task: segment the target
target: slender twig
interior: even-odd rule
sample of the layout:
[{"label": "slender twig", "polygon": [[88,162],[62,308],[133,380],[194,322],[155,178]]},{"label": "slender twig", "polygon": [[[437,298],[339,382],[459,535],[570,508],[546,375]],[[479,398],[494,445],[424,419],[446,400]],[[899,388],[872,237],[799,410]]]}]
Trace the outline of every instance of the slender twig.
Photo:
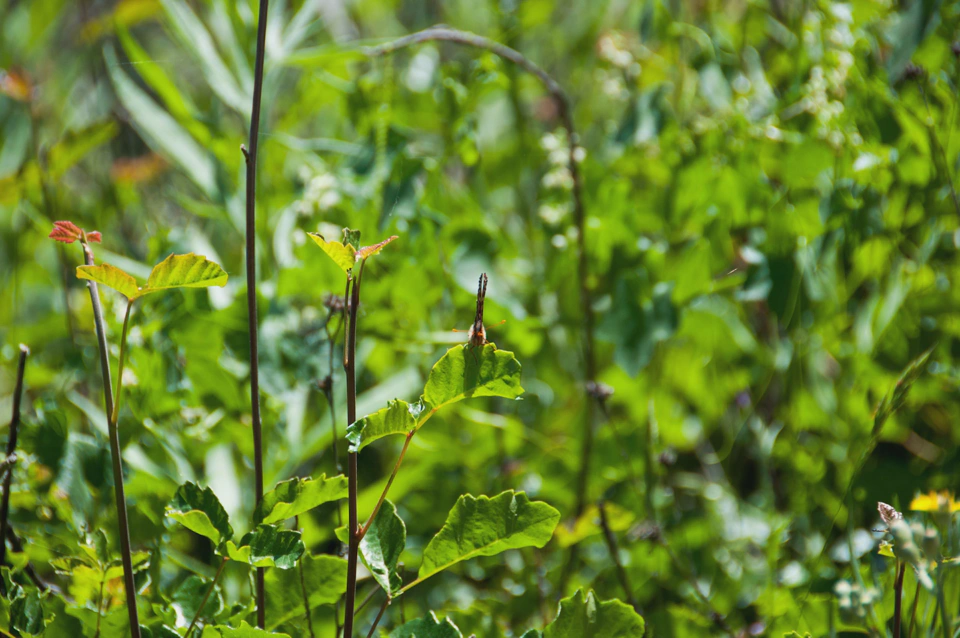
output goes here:
[{"label": "slender twig", "polygon": [[367,635],[367,638],[372,638],[377,627],[384,614],[387,607],[391,604],[392,600],[388,594],[380,608],[378,613]]},{"label": "slender twig", "polygon": [[[58,588],[52,587],[40,578],[32,564],[28,562],[24,567],[24,571],[37,588],[42,591],[46,591],[52,589],[59,592]],[[14,552],[21,553],[24,551],[21,541],[12,528],[7,527],[6,538]]]},{"label": "slender twig", "polygon": [[101,577],[97,603],[97,617],[96,628],[94,638],[99,638],[101,633],[101,628],[103,611],[104,589],[106,578],[105,571]]},{"label": "slender twig", "polygon": [[364,599],[356,608],[354,614],[359,615],[362,610],[367,606],[380,590],[380,587],[373,587]]},{"label": "slender twig", "polygon": [[894,590],[895,602],[893,621],[893,638],[900,638],[901,634],[902,621],[901,617],[902,611],[902,595],[903,585],[906,563],[897,560],[898,566]]},{"label": "slender twig", "polygon": [[[488,38],[444,26],[435,26],[381,45],[362,49],[367,56],[374,57],[391,54],[403,48],[433,41],[444,41],[486,50],[514,64],[537,78],[555,101],[562,124],[567,133],[569,144],[568,168],[572,179],[572,197],[574,209],[574,221],[577,231],[577,253],[578,283],[582,316],[584,369],[584,391],[597,374],[593,336],[592,294],[588,284],[585,211],[583,200],[583,181],[578,162],[579,141],[573,119],[571,102],[559,83],[542,69],[518,51]],[[591,456],[594,442],[595,414],[593,398],[587,393],[588,398],[584,419],[577,483],[574,519],[583,513],[587,500]],[[577,561],[578,544],[571,545],[567,564],[561,577],[560,590],[564,589],[566,581]]]},{"label": "slender twig", "polygon": [[624,591],[626,602],[640,614],[640,610],[633,593],[633,589],[630,583],[628,575],[620,559],[618,546],[616,538],[609,524],[607,515],[605,502],[601,500],[598,505],[601,526],[611,558],[615,566],[618,578],[621,586]]},{"label": "slender twig", "polygon": [[[127,304],[120,341],[119,360],[116,384],[112,407],[108,421],[108,436],[110,445],[115,488],[115,497],[117,508],[120,545],[124,579],[124,583],[131,634],[135,638],[140,638],[140,630],[136,600],[136,589],[133,571],[130,542],[129,527],[125,497],[121,451],[118,427],[119,411],[129,318],[134,303],[131,299]],[[94,315],[98,323],[103,321],[102,315]]]},{"label": "slender twig", "polygon": [[392,472],[388,479],[376,505],[365,524],[360,528],[359,535],[361,540],[369,530],[375,518],[381,507],[392,484],[396,477],[402,462],[411,442],[416,430],[412,430],[406,434],[405,441],[399,455]]},{"label": "slender twig", "polygon": [[[256,257],[256,189],[258,144],[261,110],[266,30],[268,14],[268,0],[260,0],[259,7],[255,68],[250,125],[249,147],[243,150],[246,161],[246,209],[245,248],[249,343],[250,349],[251,401],[254,454],[255,488],[255,505],[259,506],[263,496],[263,459],[259,386]],[[256,579],[257,624],[260,629],[265,628],[265,601],[264,568],[257,568]]]},{"label": "slender twig", "polygon": [[[357,565],[360,540],[357,509],[358,491],[358,452],[348,452],[348,546],[347,587],[345,600],[344,625],[344,638],[353,638],[354,610],[356,598]],[[356,419],[356,375],[355,366],[357,331],[357,317],[363,261],[355,275],[348,275],[349,309],[349,318],[344,356],[344,362],[347,390],[347,425],[352,424]]]},{"label": "slender twig", "polygon": [[[15,454],[20,420],[21,404],[24,385],[24,377],[26,361],[29,354],[29,349],[21,343],[17,370],[16,383],[13,398],[13,406],[6,452],[7,459]],[[13,472],[11,468],[5,475],[3,482],[3,494],[0,503],[0,565],[5,564],[6,554],[6,546],[5,539],[7,535],[10,492]]]},{"label": "slender twig", "polygon": [[225,556],[222,559],[213,579],[204,596],[184,636],[188,638],[199,620],[210,596],[214,590],[225,566],[229,558]]}]

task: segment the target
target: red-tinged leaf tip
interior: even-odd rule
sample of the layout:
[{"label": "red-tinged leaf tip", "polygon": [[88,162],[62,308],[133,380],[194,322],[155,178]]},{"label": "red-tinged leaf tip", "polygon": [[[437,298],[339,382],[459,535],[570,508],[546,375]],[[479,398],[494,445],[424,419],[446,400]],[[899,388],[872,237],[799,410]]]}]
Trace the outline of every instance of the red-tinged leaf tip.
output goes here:
[{"label": "red-tinged leaf tip", "polygon": [[86,238],[88,242],[101,243],[102,239],[101,233],[98,231],[93,231],[86,234]]},{"label": "red-tinged leaf tip", "polygon": [[53,229],[49,235],[49,238],[65,243],[69,244],[82,238],[82,231],[76,225],[69,221],[55,221]]}]

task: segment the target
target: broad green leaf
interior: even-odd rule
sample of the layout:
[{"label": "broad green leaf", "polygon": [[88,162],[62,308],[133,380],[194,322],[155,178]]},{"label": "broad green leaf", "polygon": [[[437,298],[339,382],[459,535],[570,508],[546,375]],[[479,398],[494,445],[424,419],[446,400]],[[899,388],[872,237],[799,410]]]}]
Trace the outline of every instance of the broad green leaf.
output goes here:
[{"label": "broad green leaf", "polygon": [[292,518],[308,511],[324,503],[341,499],[347,497],[347,478],[342,475],[328,478],[323,474],[317,480],[296,478],[279,483],[275,489],[265,494],[255,512],[254,518],[257,523],[276,523]]},{"label": "broad green leaf", "polygon": [[228,540],[234,535],[227,513],[217,497],[209,487],[203,489],[193,482],[187,482],[179,487],[174,497],[166,509],[167,515],[189,529],[208,538],[216,545]]},{"label": "broad green leaf", "polygon": [[194,55],[200,64],[200,69],[213,92],[227,105],[243,115],[249,115],[250,102],[239,87],[234,76],[222,60],[215,44],[207,29],[186,3],[181,0],[161,0],[169,18],[171,25],[181,41]]},{"label": "broad green leaf", "polygon": [[[311,610],[319,606],[336,603],[346,591],[347,560],[336,556],[326,555],[313,556],[305,553],[297,570],[268,570],[265,579],[267,603],[267,629],[274,629],[295,618],[304,616],[303,589],[305,587],[308,599],[308,604]],[[301,586],[300,567],[303,571],[303,587]]]},{"label": "broad green leaf", "polygon": [[411,405],[404,401],[398,399],[388,402],[388,406],[349,425],[346,431],[346,438],[349,443],[349,452],[357,452],[362,450],[365,446],[382,437],[395,434],[406,434],[416,429],[418,416],[421,408],[420,404]]},{"label": "broad green leaf", "polygon": [[345,245],[349,245],[355,247],[360,246],[361,231],[348,228],[342,228],[342,237],[341,242]]},{"label": "broad green leaf", "polygon": [[[192,619],[197,613],[210,587],[211,581],[192,574],[186,578],[177,588],[172,595],[171,604],[183,618]],[[212,618],[223,610],[224,604],[219,585],[204,604],[203,618]]]},{"label": "broad green leaf", "polygon": [[397,572],[397,564],[406,542],[406,526],[397,513],[395,505],[390,500],[385,500],[360,544],[360,552],[364,563],[380,586],[392,595],[396,594],[402,586],[402,579]]},{"label": "broad green leaf", "polygon": [[379,253],[385,246],[398,238],[399,237],[394,235],[385,240],[373,245],[360,248],[357,252],[356,258],[358,261],[367,259],[369,257]]},{"label": "broad green leaf", "polygon": [[152,269],[146,285],[141,291],[141,295],[172,288],[198,288],[214,286],[222,287],[227,283],[228,276],[219,265],[199,255],[190,253],[182,255],[171,255]]},{"label": "broad green leaf", "polygon": [[121,293],[129,300],[135,299],[140,295],[139,288],[135,279],[125,272],[109,264],[104,263],[98,266],[79,266],[76,270],[77,278],[91,280],[109,287]]},{"label": "broad green leaf", "polygon": [[605,638],[639,638],[644,635],[645,625],[643,618],[637,614],[633,608],[618,600],[599,602],[592,591],[585,596],[582,590],[578,590],[573,596],[561,600],[559,613],[556,619],[544,629],[543,638],[587,638],[603,636]]},{"label": "broad green leaf", "polygon": [[520,382],[521,366],[512,352],[498,350],[494,344],[488,344],[479,349],[468,346],[454,346],[434,365],[425,387],[422,399],[424,410],[419,417],[418,426],[423,424],[433,413],[444,406],[467,398],[489,396],[494,396],[512,399],[520,396],[523,392]]},{"label": "broad green leaf", "polygon": [[297,561],[304,552],[305,548],[299,531],[282,530],[272,525],[259,525],[256,529],[244,535],[240,541],[239,546],[228,540],[226,544],[227,554],[231,560],[247,563],[255,567],[277,567],[281,569],[288,569],[294,567]]},{"label": "broad green leaf", "polygon": [[406,623],[389,634],[389,638],[462,638],[462,634],[449,618],[445,618],[441,623],[432,611],[426,616]]},{"label": "broad green leaf", "polygon": [[34,588],[13,599],[10,609],[10,628],[25,634],[37,635],[42,633],[45,627],[43,606],[40,592]]},{"label": "broad green leaf", "polygon": [[345,245],[337,241],[327,241],[323,236],[318,233],[306,233],[345,273],[351,271],[356,262],[356,249],[350,244]]},{"label": "broad green leaf", "polygon": [[525,547],[542,547],[549,541],[560,518],[560,513],[547,503],[529,501],[525,493],[508,490],[494,497],[462,495],[449,514],[443,527],[431,540],[424,551],[418,578],[421,581],[461,561],[480,556],[491,556],[507,550]]},{"label": "broad green leaf", "polygon": [[183,172],[211,199],[216,199],[219,193],[213,156],[199,145],[165,110],[161,108],[123,71],[112,46],[107,44],[104,49],[104,58],[117,98],[129,115],[131,122],[148,146],[182,168]]}]

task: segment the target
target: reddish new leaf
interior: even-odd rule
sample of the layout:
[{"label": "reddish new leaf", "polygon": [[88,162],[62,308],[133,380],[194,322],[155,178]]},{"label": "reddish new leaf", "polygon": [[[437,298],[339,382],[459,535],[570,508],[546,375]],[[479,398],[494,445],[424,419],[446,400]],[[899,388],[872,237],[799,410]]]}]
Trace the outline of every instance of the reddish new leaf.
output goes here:
[{"label": "reddish new leaf", "polygon": [[82,230],[70,221],[55,221],[53,229],[49,235],[49,238],[65,243],[69,244],[82,238]]},{"label": "reddish new leaf", "polygon": [[95,231],[86,233],[70,221],[55,221],[53,229],[49,235],[49,238],[68,244],[70,244],[78,240],[96,243],[100,243],[102,238],[100,231]]}]

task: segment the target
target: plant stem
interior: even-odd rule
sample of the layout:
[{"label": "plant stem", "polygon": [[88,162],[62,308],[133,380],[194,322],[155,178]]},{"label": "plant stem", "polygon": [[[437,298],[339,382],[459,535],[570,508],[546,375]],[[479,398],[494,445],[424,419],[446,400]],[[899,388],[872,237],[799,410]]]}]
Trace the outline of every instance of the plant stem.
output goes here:
[{"label": "plant stem", "polygon": [[391,604],[392,600],[388,594],[377,615],[367,635],[367,638],[372,638],[377,627],[387,607]]},{"label": "plant stem", "polygon": [[[349,535],[348,550],[347,581],[344,618],[344,638],[353,638],[354,610],[356,599],[357,566],[360,538],[357,509],[358,493],[358,452],[348,452],[348,531]],[[356,376],[355,365],[357,330],[357,318],[363,262],[361,262],[355,278],[349,274],[347,287],[349,293],[349,317],[344,357],[344,362],[347,390],[347,426],[356,421]]]},{"label": "plant stem", "polygon": [[[259,130],[261,115],[261,101],[265,52],[265,43],[268,12],[268,0],[260,0],[259,7],[254,83],[250,124],[249,146],[244,151],[246,162],[246,212],[245,249],[251,382],[251,400],[255,480],[255,505],[259,506],[263,496],[263,458],[259,387],[258,348],[258,331],[256,261],[256,185]],[[256,581],[257,624],[261,630],[265,625],[265,601],[264,568],[256,568]]]},{"label": "plant stem", "polygon": [[[136,591],[132,563],[128,519],[124,492],[121,450],[118,428],[119,407],[126,348],[126,341],[130,315],[134,301],[130,300],[127,304],[121,336],[116,391],[113,397],[113,407],[108,420],[108,435],[111,451],[113,476],[114,480],[122,563],[123,567],[124,583],[131,634],[134,638],[141,638],[136,601]],[[96,314],[95,319],[102,324],[103,319],[102,314]]]},{"label": "plant stem", "polygon": [[404,444],[401,450],[393,470],[386,484],[376,505],[365,524],[360,529],[359,534],[361,541],[371,526],[374,519],[379,511],[393,482],[396,477],[407,450],[416,430],[413,430],[407,433]]},{"label": "plant stem", "polygon": [[[299,578],[305,613],[308,628],[311,638],[315,638],[315,634],[312,622],[308,596],[305,579],[305,575],[303,563],[303,559],[298,561],[298,565]],[[294,527],[299,530],[299,515],[294,520]]]},{"label": "plant stem", "polygon": [[898,560],[898,567],[894,590],[895,601],[895,606],[893,620],[893,638],[900,638],[902,622],[901,618],[902,610],[902,594],[905,569],[906,564]]},{"label": "plant stem", "polygon": [[[16,383],[13,398],[12,415],[9,428],[9,434],[6,451],[6,457],[9,458],[15,454],[20,420],[20,413],[24,382],[24,377],[26,361],[29,354],[29,349],[21,343],[17,370]],[[9,501],[13,470],[12,465],[6,473],[3,480],[3,494],[0,503],[0,565],[4,565],[6,556],[6,540],[8,525]]]},{"label": "plant stem", "polygon": [[[588,283],[585,212],[583,200],[583,181],[577,159],[579,142],[572,114],[572,107],[568,96],[556,80],[518,51],[495,41],[475,34],[442,26],[435,26],[379,46],[361,49],[367,56],[374,57],[391,54],[403,48],[431,41],[446,41],[488,51],[514,64],[540,81],[554,100],[563,126],[567,133],[569,144],[568,168],[572,181],[572,197],[574,209],[574,221],[577,231],[577,273],[582,319],[584,368],[584,390],[588,397],[583,426],[583,439],[581,445],[574,517],[581,516],[587,501],[591,458],[594,440],[595,418],[594,401],[587,390],[588,384],[596,379],[596,365],[593,335],[592,296]],[[563,591],[566,581],[577,562],[577,544],[571,546],[567,563],[562,574],[559,589]]]},{"label": "plant stem", "polygon": [[190,625],[184,635],[185,638],[189,638],[190,635],[200,618],[203,610],[218,581],[227,562],[228,558],[224,556],[215,574],[214,578],[206,592]]},{"label": "plant stem", "polygon": [[[91,304],[95,322],[95,329],[98,340],[105,406],[105,412],[108,416],[112,414],[113,408],[112,382],[109,361],[109,354],[103,318],[103,312],[99,295],[97,283],[92,280],[86,280],[87,285],[91,300]],[[89,266],[95,266],[95,260],[91,247],[85,242],[81,243],[83,251],[85,264]]]},{"label": "plant stem", "polygon": [[916,620],[916,615],[918,604],[921,584],[918,580],[915,590],[915,593],[912,605],[911,616],[910,622],[907,634],[907,638],[913,636]]},{"label": "plant stem", "polygon": [[626,602],[632,606],[637,613],[640,613],[640,608],[636,601],[633,593],[633,589],[629,581],[628,575],[620,559],[618,546],[615,535],[610,527],[605,506],[605,502],[601,500],[598,504],[598,508],[600,516],[600,522],[611,558],[616,568],[618,578],[621,586],[624,591]]}]

